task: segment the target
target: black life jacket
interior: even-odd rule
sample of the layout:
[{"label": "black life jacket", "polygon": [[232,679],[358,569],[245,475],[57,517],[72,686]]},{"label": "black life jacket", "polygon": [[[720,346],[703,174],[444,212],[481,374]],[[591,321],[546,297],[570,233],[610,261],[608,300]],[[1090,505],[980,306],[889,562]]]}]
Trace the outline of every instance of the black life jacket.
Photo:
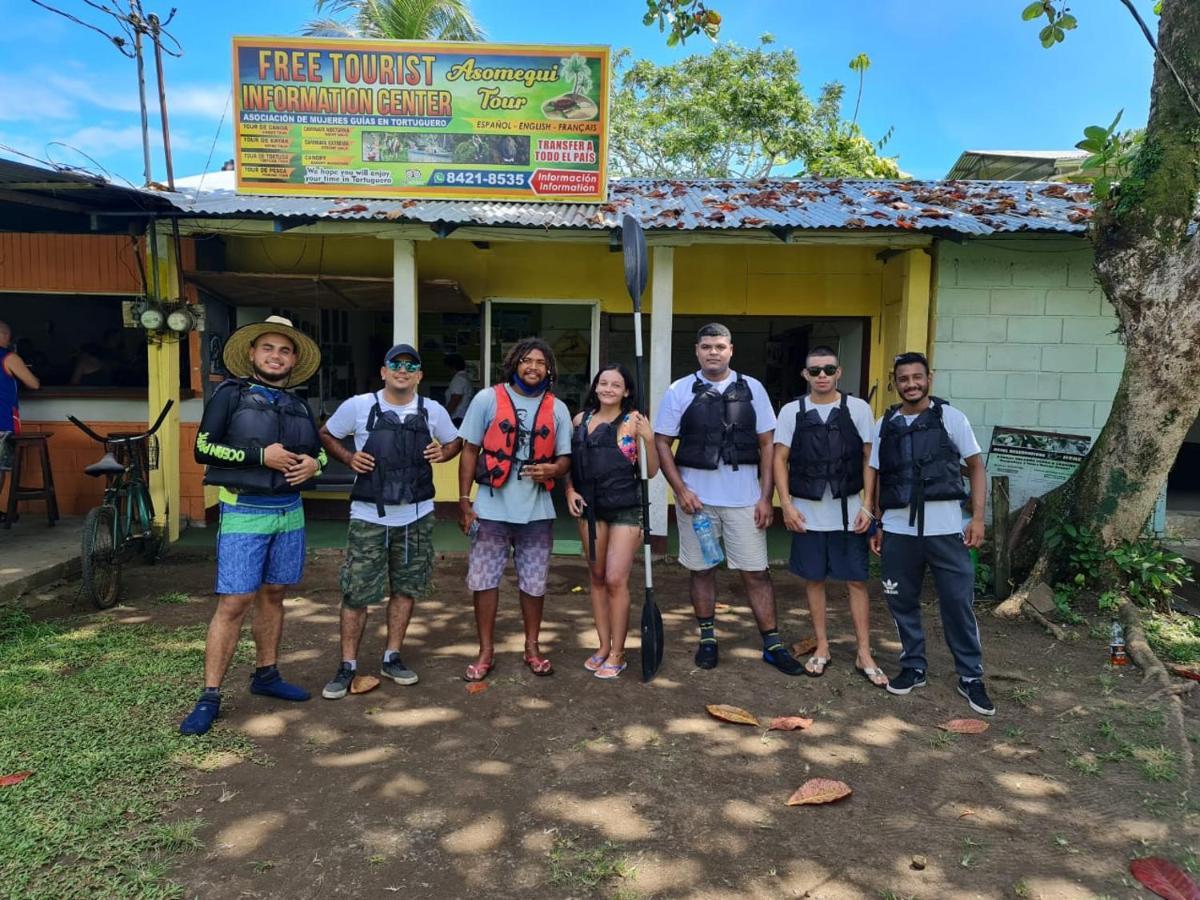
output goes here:
[{"label": "black life jacket", "polygon": [[571,463],[572,481],[575,488],[583,497],[589,507],[603,513],[640,506],[639,478],[635,467],[619,448],[617,442],[617,422],[600,423],[589,435],[588,430],[589,413],[573,431]]},{"label": "black life jacket", "polygon": [[960,501],[966,497],[960,469],[960,452],[951,439],[943,424],[943,407],[946,401],[932,396],[930,406],[907,425],[902,415],[896,415],[901,405],[894,405],[885,413],[879,439],[879,505],[883,510],[910,507],[909,524],[916,525],[919,535],[924,533],[924,503],[932,501]]},{"label": "black life jacket", "polygon": [[843,392],[839,405],[831,410],[823,423],[816,409],[805,410],[805,398],[800,398],[788,460],[789,491],[792,496],[815,501],[823,499],[827,485],[833,497],[842,499],[843,529],[849,528],[847,498],[857,494],[863,489],[863,441],[849,413],[847,395]]},{"label": "black life jacket", "polygon": [[[216,390],[238,390],[238,399],[227,423],[224,440],[232,445],[258,450],[278,442],[293,453],[318,457],[321,448],[316,427],[308,407],[297,395],[284,390],[274,389],[274,400],[261,390],[253,390],[249,380],[227,379]],[[204,479],[205,484],[227,487],[247,494],[288,494],[308,489],[316,479],[297,486],[290,485],[282,472],[263,466],[228,468],[209,464]]]},{"label": "black life jacket", "polygon": [[715,470],[724,462],[736,470],[741,465],[759,465],[757,422],[749,383],[738,372],[735,382],[723,392],[696,377],[692,386],[693,398],[681,419],[679,441],[675,454],[676,464],[696,469]]},{"label": "black life jacket", "polygon": [[435,496],[432,465],[422,454],[432,439],[423,397],[417,395],[417,410],[401,419],[393,410],[383,411],[377,394],[366,424],[368,436],[361,451],[374,457],[374,467],[371,473],[357,475],[350,493],[351,499],[374,502],[379,517],[385,516],[385,505],[409,504],[431,499]]}]

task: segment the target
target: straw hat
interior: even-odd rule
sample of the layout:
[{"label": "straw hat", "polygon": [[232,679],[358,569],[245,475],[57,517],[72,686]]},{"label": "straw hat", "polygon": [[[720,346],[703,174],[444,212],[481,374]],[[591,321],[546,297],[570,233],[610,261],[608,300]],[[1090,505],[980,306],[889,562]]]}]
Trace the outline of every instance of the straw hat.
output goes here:
[{"label": "straw hat", "polygon": [[275,333],[284,335],[291,339],[295,348],[296,361],[288,380],[289,385],[297,385],[306,382],[315,374],[320,366],[321,356],[318,346],[311,338],[295,328],[290,320],[281,316],[271,315],[262,322],[249,324],[234,331],[226,341],[223,352],[223,360],[226,368],[234,377],[244,378],[254,376],[249,357],[249,348],[258,337],[267,333]]}]

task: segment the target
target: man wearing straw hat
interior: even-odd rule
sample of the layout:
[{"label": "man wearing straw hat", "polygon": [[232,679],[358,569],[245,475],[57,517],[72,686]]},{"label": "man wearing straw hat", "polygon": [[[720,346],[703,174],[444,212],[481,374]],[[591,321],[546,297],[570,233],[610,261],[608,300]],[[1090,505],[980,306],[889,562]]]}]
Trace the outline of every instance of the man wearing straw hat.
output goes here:
[{"label": "man wearing straw hat", "polygon": [[320,366],[320,352],[315,342],[281,316],[270,316],[263,322],[241,327],[228,338],[223,356],[225,366],[234,377],[219,385],[205,408],[195,444],[195,459],[208,467],[203,482],[220,487],[220,527],[217,549],[217,608],[211,620],[206,643],[204,689],[193,710],[179,726],[182,734],[205,734],[220,711],[220,686],[234,653],[245,614],[254,605],[253,633],[257,659],[250,692],[290,701],[307,701],[310,692],[283,680],[276,666],[283,621],[284,588],[301,580],[305,554],[304,514],[299,491],[322,469],[326,459],[310,409],[289,388],[309,380]]}]

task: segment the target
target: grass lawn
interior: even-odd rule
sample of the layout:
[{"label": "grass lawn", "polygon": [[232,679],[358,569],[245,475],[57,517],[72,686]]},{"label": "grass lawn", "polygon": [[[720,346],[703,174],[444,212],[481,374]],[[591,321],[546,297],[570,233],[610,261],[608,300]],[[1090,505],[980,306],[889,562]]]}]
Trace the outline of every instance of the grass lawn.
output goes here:
[{"label": "grass lawn", "polygon": [[35,624],[22,612],[0,609],[0,776],[31,770],[33,774],[19,785],[0,788],[0,891],[5,897],[160,897],[181,895],[181,890],[163,879],[169,862],[176,854],[202,846],[195,834],[200,820],[162,824],[164,807],[184,793],[188,771],[222,753],[250,756],[250,741],[234,732],[217,732],[199,748],[176,731],[180,697],[190,692],[202,667],[204,631],[199,627],[165,629],[100,621]]}]

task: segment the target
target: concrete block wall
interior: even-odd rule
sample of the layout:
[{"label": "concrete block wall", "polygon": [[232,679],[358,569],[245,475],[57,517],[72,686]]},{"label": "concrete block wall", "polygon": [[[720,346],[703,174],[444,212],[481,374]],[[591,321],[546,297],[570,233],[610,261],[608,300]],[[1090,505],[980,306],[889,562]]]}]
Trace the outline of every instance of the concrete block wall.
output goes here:
[{"label": "concrete block wall", "polygon": [[1124,349],[1116,337],[1116,316],[1092,276],[1092,251],[1085,239],[1023,238],[938,245],[935,289],[934,392],[961,408],[971,421],[981,446],[986,450],[994,425],[1034,428],[1095,436],[1106,421],[1124,362]]}]

